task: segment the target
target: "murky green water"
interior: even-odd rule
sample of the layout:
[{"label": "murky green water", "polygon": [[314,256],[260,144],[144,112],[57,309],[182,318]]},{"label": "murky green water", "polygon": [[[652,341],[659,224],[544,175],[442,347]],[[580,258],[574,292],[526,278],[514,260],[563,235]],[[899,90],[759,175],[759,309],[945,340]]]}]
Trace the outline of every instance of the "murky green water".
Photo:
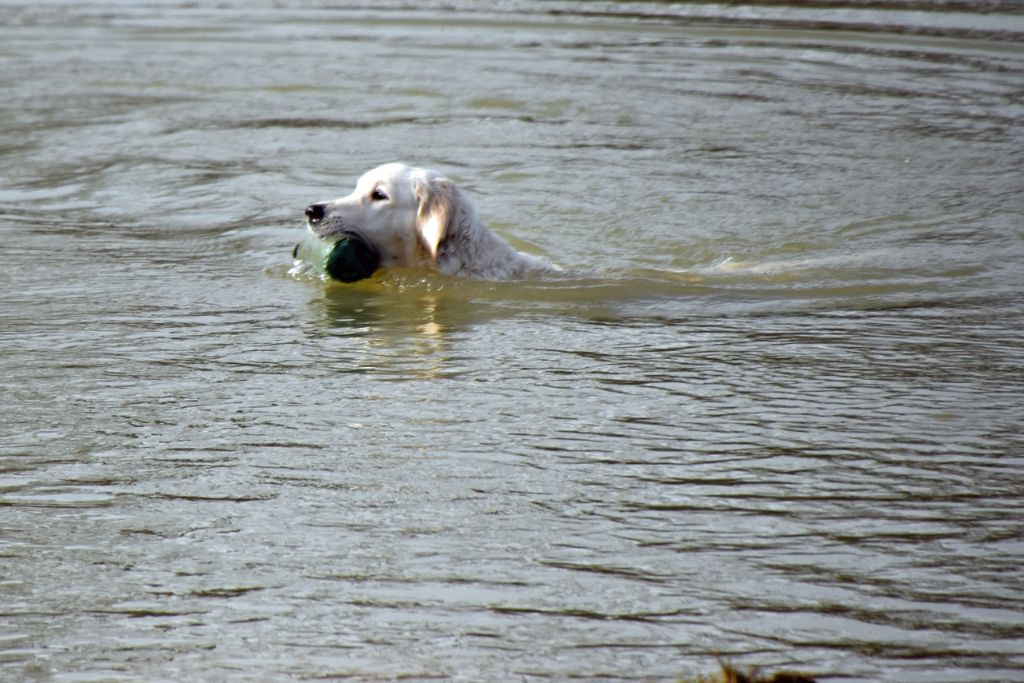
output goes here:
[{"label": "murky green water", "polygon": [[[523,3],[405,8],[396,2],[322,9],[317,3],[1,3],[0,31],[0,679],[74,681],[388,679],[669,681],[715,670],[716,655],[739,664],[800,668],[832,681],[1024,681],[1024,331],[1024,15],[1016,2],[783,4]],[[548,282],[490,283],[395,271],[350,287],[287,274],[306,204],[346,194],[363,170],[393,159],[438,168],[462,185],[490,225],[522,248],[552,257],[571,274]]]}]

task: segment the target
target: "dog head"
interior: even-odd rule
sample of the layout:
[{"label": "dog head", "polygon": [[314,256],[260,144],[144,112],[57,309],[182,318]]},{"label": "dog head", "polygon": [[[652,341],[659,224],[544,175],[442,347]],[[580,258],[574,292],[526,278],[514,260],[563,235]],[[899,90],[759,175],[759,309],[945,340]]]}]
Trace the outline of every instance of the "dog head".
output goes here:
[{"label": "dog head", "polygon": [[[474,219],[473,209],[453,183],[434,171],[390,163],[376,168],[364,174],[358,181],[354,193],[336,200],[313,204],[305,209],[308,229],[321,238],[341,234],[351,240],[365,244],[365,259],[377,259],[379,267],[399,266],[431,268],[436,266],[438,257],[463,225],[469,225]],[[376,266],[363,268],[372,273]]]}]

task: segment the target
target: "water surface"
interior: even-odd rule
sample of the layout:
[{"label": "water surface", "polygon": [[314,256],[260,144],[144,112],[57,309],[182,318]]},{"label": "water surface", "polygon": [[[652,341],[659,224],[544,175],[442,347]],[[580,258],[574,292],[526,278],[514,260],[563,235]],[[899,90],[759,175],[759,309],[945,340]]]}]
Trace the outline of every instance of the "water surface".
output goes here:
[{"label": "water surface", "polygon": [[[540,3],[371,4],[0,3],[0,401],[0,679],[73,681],[390,679],[671,681],[715,670],[717,656],[736,663],[805,670],[831,681],[1024,681],[1023,414],[1024,17],[1014,2],[854,2],[809,4]],[[557,260],[568,274],[545,281],[490,283],[395,270],[350,287],[288,273],[304,205],[345,194],[365,169],[393,159],[438,168],[463,186],[488,224],[521,248]]]}]

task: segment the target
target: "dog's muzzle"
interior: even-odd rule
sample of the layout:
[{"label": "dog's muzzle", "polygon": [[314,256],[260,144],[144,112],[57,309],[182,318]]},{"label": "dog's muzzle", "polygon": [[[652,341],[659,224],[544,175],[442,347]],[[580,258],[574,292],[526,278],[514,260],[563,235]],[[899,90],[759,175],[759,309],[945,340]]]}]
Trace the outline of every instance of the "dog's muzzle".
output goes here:
[{"label": "dog's muzzle", "polygon": [[296,246],[293,256],[310,262],[334,279],[344,282],[354,282],[369,277],[380,267],[381,257],[379,250],[355,231],[347,230],[343,224],[334,217],[328,217],[326,204],[321,203],[309,205],[304,212],[311,232],[319,239],[310,243],[312,251],[299,255],[304,242]]}]

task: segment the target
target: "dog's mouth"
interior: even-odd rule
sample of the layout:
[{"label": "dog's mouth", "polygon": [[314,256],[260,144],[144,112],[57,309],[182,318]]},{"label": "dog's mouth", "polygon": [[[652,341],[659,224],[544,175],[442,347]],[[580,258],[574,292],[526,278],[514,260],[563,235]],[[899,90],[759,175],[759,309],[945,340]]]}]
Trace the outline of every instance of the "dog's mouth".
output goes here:
[{"label": "dog's mouth", "polygon": [[345,231],[341,226],[329,223],[323,220],[317,220],[307,219],[307,229],[313,234],[322,239],[328,238],[339,233],[344,233]]}]

